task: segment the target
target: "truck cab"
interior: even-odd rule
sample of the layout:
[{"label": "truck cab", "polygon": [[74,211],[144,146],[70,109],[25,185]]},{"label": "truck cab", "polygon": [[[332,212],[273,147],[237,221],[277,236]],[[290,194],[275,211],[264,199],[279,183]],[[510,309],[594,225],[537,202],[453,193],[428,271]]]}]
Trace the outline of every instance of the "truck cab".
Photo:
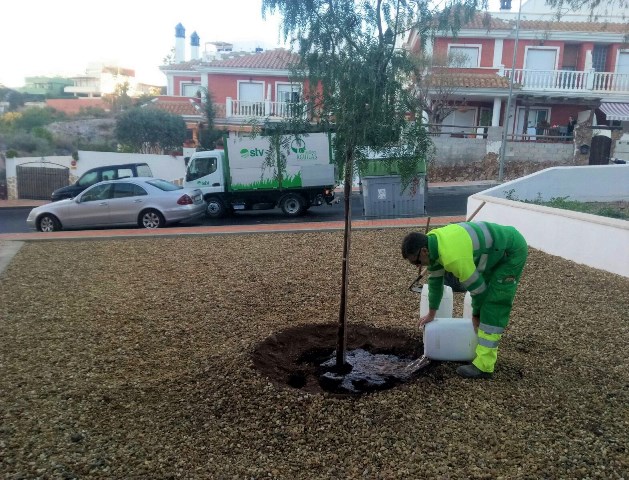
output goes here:
[{"label": "truck cab", "polygon": [[197,188],[201,189],[204,195],[215,193],[222,193],[226,191],[226,179],[225,156],[224,151],[218,150],[199,152],[195,153],[188,163],[185,180],[187,185],[193,185]]}]

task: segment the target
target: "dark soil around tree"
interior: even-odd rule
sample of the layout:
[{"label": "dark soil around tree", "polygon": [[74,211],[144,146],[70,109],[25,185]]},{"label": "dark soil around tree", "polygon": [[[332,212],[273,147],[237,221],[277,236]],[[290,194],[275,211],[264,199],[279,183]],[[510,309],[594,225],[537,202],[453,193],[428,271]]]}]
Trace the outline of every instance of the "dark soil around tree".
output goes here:
[{"label": "dark soil around tree", "polygon": [[[269,378],[274,384],[299,390],[310,393],[320,393],[326,391],[341,395],[364,393],[391,388],[409,381],[417,376],[428,373],[431,369],[425,368],[411,374],[405,374],[403,366],[422,355],[423,345],[420,338],[412,337],[408,332],[401,330],[379,328],[367,325],[353,324],[349,330],[347,338],[347,347],[348,357],[360,349],[377,356],[389,356],[395,357],[389,366],[390,374],[384,373],[384,383],[374,383],[363,381],[361,385],[355,385],[358,390],[350,392],[326,381],[322,375],[327,369],[321,365],[330,359],[335,363],[335,355],[338,331],[338,324],[307,324],[290,328],[273,335],[257,345],[252,355],[253,364],[258,371]],[[351,365],[354,360],[348,359],[347,363]],[[398,358],[401,367],[396,366]]]}]

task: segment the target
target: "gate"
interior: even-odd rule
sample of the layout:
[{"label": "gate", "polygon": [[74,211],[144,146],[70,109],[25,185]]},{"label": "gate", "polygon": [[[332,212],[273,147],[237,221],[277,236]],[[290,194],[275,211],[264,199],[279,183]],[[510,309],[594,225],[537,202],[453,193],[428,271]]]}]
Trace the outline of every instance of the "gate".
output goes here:
[{"label": "gate", "polygon": [[611,147],[611,138],[603,135],[597,135],[592,138],[591,148],[589,158],[589,165],[605,165],[609,164],[609,160]]},{"label": "gate", "polygon": [[[29,164],[26,164],[16,166],[17,180],[17,191],[19,199],[46,200],[50,200],[51,194],[54,190],[69,185],[69,168],[60,165],[57,167],[52,167],[24,166]],[[48,164],[52,166],[57,164]]]}]

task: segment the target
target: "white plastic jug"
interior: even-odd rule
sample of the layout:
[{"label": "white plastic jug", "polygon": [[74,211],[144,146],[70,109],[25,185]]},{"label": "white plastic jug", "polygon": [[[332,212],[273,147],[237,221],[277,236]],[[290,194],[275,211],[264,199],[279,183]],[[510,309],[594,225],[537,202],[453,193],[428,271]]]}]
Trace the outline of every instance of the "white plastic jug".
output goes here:
[{"label": "white plastic jug", "polygon": [[471,296],[470,292],[466,292],[464,299],[463,314],[463,318],[470,319],[472,318],[472,303]]},{"label": "white plastic jug", "polygon": [[475,351],[477,344],[477,337],[471,319],[461,318],[438,318],[426,324],[424,328],[424,355],[430,359],[450,361],[472,361],[475,357]]},{"label": "white plastic jug", "polygon": [[[444,290],[442,299],[436,314],[436,318],[445,318],[452,317],[453,313],[453,292],[451,287],[444,285]],[[420,318],[428,314],[429,308],[429,302],[428,298],[429,288],[426,283],[422,288],[420,300]]]}]

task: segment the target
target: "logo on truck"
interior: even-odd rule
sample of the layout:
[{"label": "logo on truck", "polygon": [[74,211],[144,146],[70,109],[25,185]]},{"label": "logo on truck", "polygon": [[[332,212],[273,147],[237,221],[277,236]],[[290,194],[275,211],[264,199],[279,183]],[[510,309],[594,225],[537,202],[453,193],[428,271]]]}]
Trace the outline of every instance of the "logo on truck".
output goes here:
[{"label": "logo on truck", "polygon": [[300,139],[296,139],[292,141],[291,146],[291,150],[295,153],[299,154],[300,153],[304,153],[306,150],[306,146],[304,141]]},{"label": "logo on truck", "polygon": [[263,156],[266,152],[262,149],[255,148],[253,149],[243,148],[240,150],[240,154],[242,158],[257,157]]},{"label": "logo on truck", "polygon": [[316,150],[311,149],[307,149],[305,141],[302,139],[296,139],[291,142],[291,150],[296,156],[297,160],[317,160],[318,156]]}]

